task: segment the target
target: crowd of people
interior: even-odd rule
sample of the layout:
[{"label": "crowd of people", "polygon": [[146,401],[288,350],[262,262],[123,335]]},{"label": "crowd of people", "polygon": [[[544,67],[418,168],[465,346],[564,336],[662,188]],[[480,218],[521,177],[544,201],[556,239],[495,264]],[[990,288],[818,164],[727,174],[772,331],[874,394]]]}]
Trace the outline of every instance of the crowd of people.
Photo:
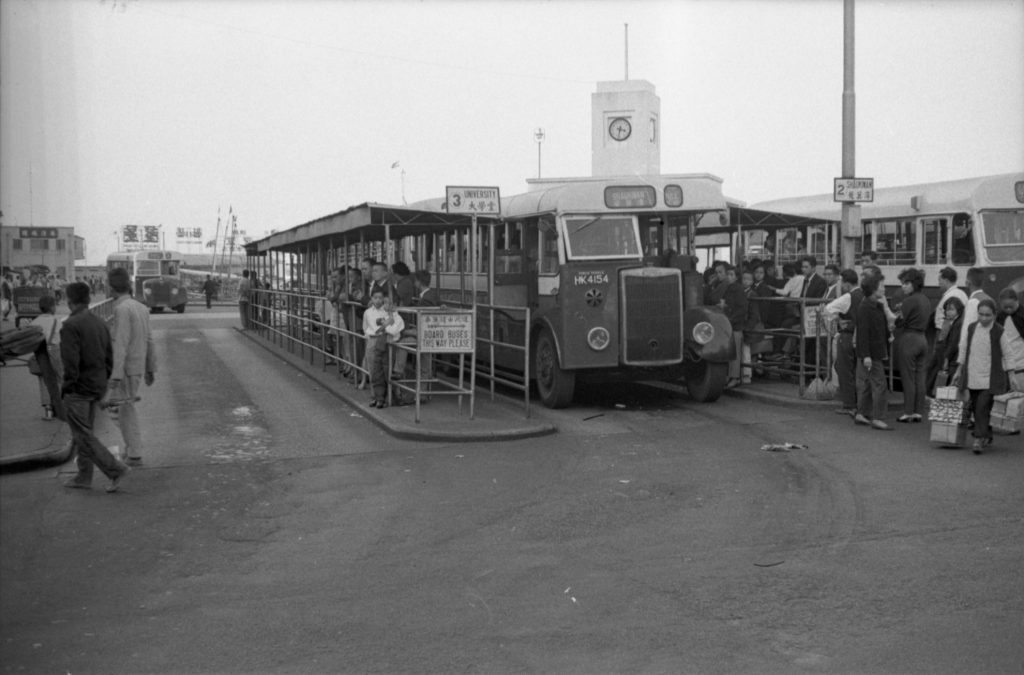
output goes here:
[{"label": "crowd of people", "polygon": [[[352,365],[359,363],[370,376],[357,378],[359,389],[369,386],[371,393],[370,407],[386,407],[388,403],[388,387],[393,381],[405,378],[409,352],[405,349],[388,349],[391,344],[416,345],[416,327],[411,319],[407,322],[397,310],[401,307],[436,306],[441,304],[437,290],[431,286],[431,273],[426,270],[411,271],[406,263],[399,261],[388,267],[386,263],[367,257],[357,266],[343,265],[332,270],[321,310],[317,314],[328,327],[325,351],[340,360],[342,374],[352,375]],[[265,303],[256,290],[263,288],[252,270],[244,270],[239,290],[240,319],[243,329],[251,329],[260,323],[259,315]],[[421,379],[429,379],[431,370],[429,359],[421,360]],[[406,402],[400,392],[393,390],[391,400],[400,404]],[[362,340],[356,340],[354,333],[361,333]],[[328,366],[335,363],[334,358],[328,358]]]},{"label": "crowd of people", "polygon": [[[817,259],[810,255],[800,258],[800,268],[784,264],[782,279],[774,276],[774,266],[755,259],[740,267],[716,260],[705,273],[704,303],[721,308],[732,326],[736,355],[729,367],[728,389],[750,382],[754,370],[763,362],[793,362],[802,348],[804,363],[830,375],[834,369],[840,403],[837,413],[851,416],[855,422],[881,430],[894,428],[885,420],[888,402],[887,365],[898,368],[905,405],[897,423],[921,423],[937,387],[956,386],[969,401],[974,439],[972,449],[978,454],[993,443],[989,419],[994,396],[1010,391],[1024,391],[1024,310],[1014,288],[1001,289],[995,299],[983,290],[985,274],[978,267],[966,271],[966,292],[958,287],[958,271],[948,266],[939,272],[940,300],[934,309],[924,290],[925,272],[909,267],[899,274],[900,291],[891,298],[885,296],[885,279],[871,250],[862,255],[860,273],[828,263],[819,275]],[[774,329],[796,329],[803,317],[800,303],[761,302],[757,299],[780,298],[816,300],[826,327],[822,333],[834,342],[832,363],[820,363],[825,352],[821,339],[795,339],[791,333]],[[894,364],[889,364],[890,346],[895,341]]]}]

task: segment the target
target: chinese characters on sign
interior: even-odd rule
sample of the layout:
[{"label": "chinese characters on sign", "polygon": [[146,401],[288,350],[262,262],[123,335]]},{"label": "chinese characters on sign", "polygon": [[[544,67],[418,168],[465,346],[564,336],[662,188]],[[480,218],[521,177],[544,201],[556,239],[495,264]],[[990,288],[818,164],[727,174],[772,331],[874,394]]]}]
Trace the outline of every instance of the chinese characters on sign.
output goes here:
[{"label": "chinese characters on sign", "polygon": [[482,187],[446,186],[446,205],[448,213],[454,213],[484,215],[500,215],[501,205],[499,187]]},{"label": "chinese characters on sign", "polygon": [[442,313],[432,312],[419,314],[418,325],[419,351],[423,353],[469,353],[474,352],[475,347],[473,315],[467,312],[457,313]]},{"label": "chinese characters on sign", "polygon": [[202,228],[196,227],[176,227],[176,238],[180,241],[186,241],[193,240],[198,241],[202,239]]},{"label": "chinese characters on sign", "polygon": [[123,251],[134,251],[147,249],[151,250],[160,248],[160,226],[123,225],[121,231],[121,239]]},{"label": "chinese characters on sign", "polygon": [[54,239],[59,238],[59,234],[57,228],[44,228],[30,227],[28,228],[19,228],[19,238],[26,239]]},{"label": "chinese characters on sign", "polygon": [[834,178],[834,201],[839,202],[873,202],[873,178]]}]

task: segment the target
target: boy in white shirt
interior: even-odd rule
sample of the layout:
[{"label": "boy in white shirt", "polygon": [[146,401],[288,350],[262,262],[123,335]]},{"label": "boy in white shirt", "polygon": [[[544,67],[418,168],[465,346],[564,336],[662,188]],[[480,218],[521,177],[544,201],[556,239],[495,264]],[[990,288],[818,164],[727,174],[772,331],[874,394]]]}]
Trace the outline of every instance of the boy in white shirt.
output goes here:
[{"label": "boy in white shirt", "polygon": [[369,357],[371,388],[374,395],[369,407],[385,408],[387,402],[388,343],[398,340],[404,327],[404,322],[400,315],[390,307],[381,288],[373,288],[370,297],[370,303],[363,316],[363,331],[367,341],[367,353]]}]

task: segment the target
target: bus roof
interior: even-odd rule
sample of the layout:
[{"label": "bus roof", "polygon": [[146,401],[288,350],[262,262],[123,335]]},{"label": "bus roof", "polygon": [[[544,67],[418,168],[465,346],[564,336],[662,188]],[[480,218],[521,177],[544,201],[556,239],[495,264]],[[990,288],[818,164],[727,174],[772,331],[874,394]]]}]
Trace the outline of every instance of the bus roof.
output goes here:
[{"label": "bus roof", "polygon": [[[626,211],[726,211],[727,203],[722,193],[722,179],[710,174],[670,174],[666,175],[554,179],[542,179],[527,181],[536,188],[525,193],[502,199],[502,216],[510,218],[546,213],[591,213],[599,211],[614,211],[605,207],[605,188],[614,186],[631,187],[652,186],[656,191],[656,205],[652,207],[637,207],[621,210]],[[683,192],[683,204],[678,207],[669,207],[664,204],[664,188],[669,185],[679,185]]]},{"label": "bus roof", "polygon": [[[944,214],[973,211],[984,208],[1022,208],[1022,204],[1015,199],[1015,182],[1024,181],[1024,172],[997,175],[878,189],[874,190],[874,202],[861,203],[861,218],[865,220],[899,217],[913,217],[929,214]],[[760,202],[750,207],[758,210],[837,221],[841,220],[841,203],[834,201],[832,193]],[[917,208],[912,208],[911,200],[917,198]]]},{"label": "bus roof", "polygon": [[[141,259],[166,260],[181,260],[183,256],[179,253],[174,251],[145,249],[147,250],[129,251],[119,251],[108,254],[107,261],[129,261]],[[149,254],[156,254],[155,256]]]}]

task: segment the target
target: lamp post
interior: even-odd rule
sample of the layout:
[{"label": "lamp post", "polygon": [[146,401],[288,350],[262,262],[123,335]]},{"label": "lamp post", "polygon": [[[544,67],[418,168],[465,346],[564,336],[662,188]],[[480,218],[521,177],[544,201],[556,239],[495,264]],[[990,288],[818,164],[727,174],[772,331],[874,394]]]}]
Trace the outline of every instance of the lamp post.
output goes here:
[{"label": "lamp post", "polygon": [[538,156],[538,165],[537,178],[541,178],[541,145],[545,138],[545,129],[537,127],[534,132],[534,137],[537,144]]}]

